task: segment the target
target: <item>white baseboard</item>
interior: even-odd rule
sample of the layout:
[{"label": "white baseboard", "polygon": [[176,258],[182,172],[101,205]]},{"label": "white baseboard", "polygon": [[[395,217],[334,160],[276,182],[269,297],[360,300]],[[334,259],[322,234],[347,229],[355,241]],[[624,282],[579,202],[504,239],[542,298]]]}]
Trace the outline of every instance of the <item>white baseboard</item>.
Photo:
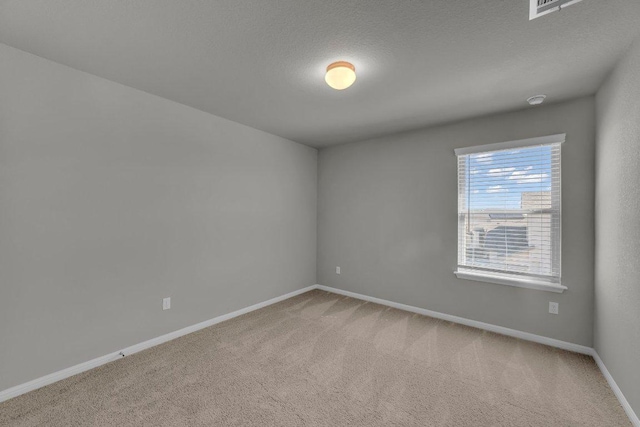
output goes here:
[{"label": "white baseboard", "polygon": [[607,369],[597,353],[593,348],[546,337],[512,329],[433,311],[356,293],[326,286],[316,284],[316,288],[329,292],[350,297],[420,314],[431,317],[497,333],[562,349],[592,356],[627,414],[634,427],[640,427],[640,421]]},{"label": "white baseboard", "polygon": [[103,356],[73,366],[13,387],[0,392],[0,402],[4,401],[72,376],[100,366],[123,357],[136,353],[210,326],[259,309],[309,291],[317,288],[317,285],[312,285],[260,303],[223,315],[211,319],[143,342]]},{"label": "white baseboard", "polygon": [[640,421],[601,359],[593,348],[486,323],[381,299],[317,284],[217,317],[161,336],[56,372],[0,392],[0,402],[4,401],[72,376],[100,366],[113,361],[199,330],[259,309],[312,290],[317,289],[424,315],[517,338],[592,356],[627,414],[634,427],[640,427]]},{"label": "white baseboard", "polygon": [[640,427],[640,418],[636,414],[625,397],[615,381],[604,364],[604,363],[594,348],[592,355],[597,364],[604,376],[626,413],[634,427]]},{"label": "white baseboard", "polygon": [[547,345],[558,348],[583,354],[591,355],[594,350],[590,347],[584,346],[517,330],[460,317],[416,307],[381,299],[326,286],[318,285],[318,289],[367,301],[423,315],[492,332],[517,338]]}]

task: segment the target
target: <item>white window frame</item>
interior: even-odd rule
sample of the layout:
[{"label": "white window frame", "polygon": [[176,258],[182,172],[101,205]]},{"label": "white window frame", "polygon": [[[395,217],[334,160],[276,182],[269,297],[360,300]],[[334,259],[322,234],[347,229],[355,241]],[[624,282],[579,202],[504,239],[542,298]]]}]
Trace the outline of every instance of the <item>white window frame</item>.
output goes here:
[{"label": "white window frame", "polygon": [[[563,292],[569,288],[559,283],[533,276],[523,276],[519,277],[506,273],[466,270],[461,266],[453,272],[459,279],[463,279],[511,286],[559,293]],[[470,147],[455,149],[456,158],[459,156],[520,148],[551,144],[564,143],[566,139],[566,133],[546,136]],[[561,226],[562,219],[561,208],[562,203],[560,200],[560,228],[558,232],[559,245],[560,249],[562,237]],[[561,264],[561,253],[558,254]],[[561,196],[561,187],[559,190]],[[459,193],[457,198],[460,199]]]}]

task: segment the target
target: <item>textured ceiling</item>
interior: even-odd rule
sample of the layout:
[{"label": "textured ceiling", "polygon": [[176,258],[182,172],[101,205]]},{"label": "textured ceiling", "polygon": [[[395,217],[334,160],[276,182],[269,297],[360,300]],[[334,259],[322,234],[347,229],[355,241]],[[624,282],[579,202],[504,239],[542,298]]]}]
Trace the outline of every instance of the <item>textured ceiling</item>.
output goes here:
[{"label": "textured ceiling", "polygon": [[[526,97],[545,92],[551,102],[593,93],[640,29],[640,0],[587,0],[534,21],[528,21],[528,0],[189,0],[0,0],[0,42],[72,67],[221,116],[299,142],[317,147],[346,142],[478,115],[525,107]],[[331,90],[324,82],[324,67],[337,59],[354,62],[359,76],[353,88],[340,92]]]}]

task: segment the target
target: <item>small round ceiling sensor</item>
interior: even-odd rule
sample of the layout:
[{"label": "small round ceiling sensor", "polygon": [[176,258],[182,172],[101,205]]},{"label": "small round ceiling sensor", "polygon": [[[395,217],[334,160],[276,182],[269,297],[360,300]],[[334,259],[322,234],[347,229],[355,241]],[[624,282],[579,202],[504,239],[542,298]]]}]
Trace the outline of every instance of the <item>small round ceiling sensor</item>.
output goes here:
[{"label": "small round ceiling sensor", "polygon": [[546,97],[546,95],[538,95],[528,98],[527,101],[528,103],[533,106],[542,104],[544,101]]}]

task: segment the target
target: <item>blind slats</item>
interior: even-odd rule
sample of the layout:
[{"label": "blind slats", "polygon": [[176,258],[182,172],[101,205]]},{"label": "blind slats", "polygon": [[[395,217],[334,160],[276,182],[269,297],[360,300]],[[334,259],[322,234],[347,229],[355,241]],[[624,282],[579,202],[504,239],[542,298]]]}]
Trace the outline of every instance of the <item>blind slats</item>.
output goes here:
[{"label": "blind slats", "polygon": [[561,231],[561,143],[548,144],[494,151],[476,152],[458,155],[458,269],[516,275],[522,277],[540,278],[559,283],[561,275],[560,243]]}]

